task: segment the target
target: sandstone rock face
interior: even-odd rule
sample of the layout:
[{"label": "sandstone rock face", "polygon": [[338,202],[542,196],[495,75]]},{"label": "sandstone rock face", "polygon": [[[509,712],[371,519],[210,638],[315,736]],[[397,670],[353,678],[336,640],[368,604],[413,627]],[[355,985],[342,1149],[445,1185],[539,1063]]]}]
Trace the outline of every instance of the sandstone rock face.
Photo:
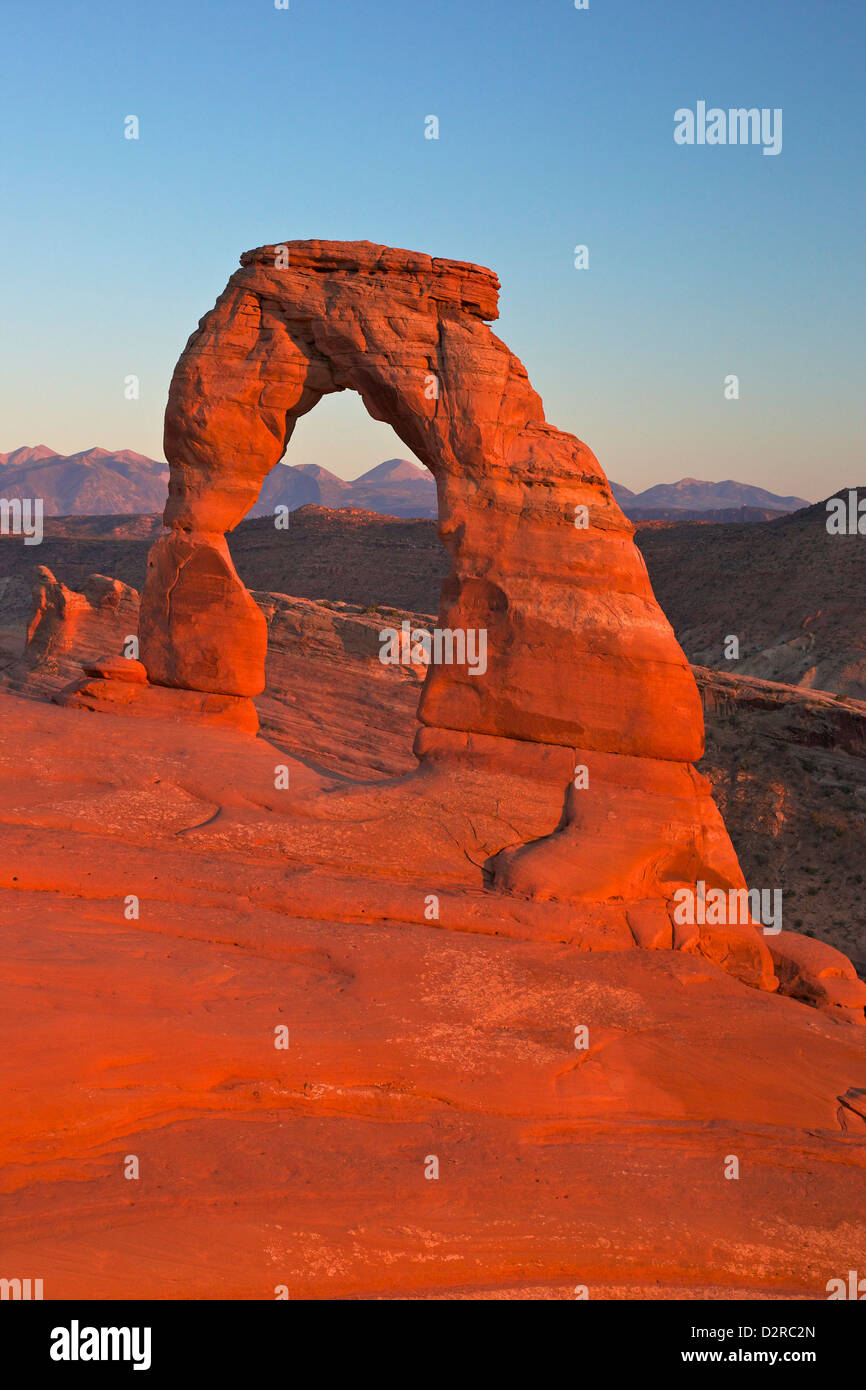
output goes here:
[{"label": "sandstone rock face", "polygon": [[[252,594],[268,625],[267,686],[255,704],[246,698],[148,684],[142,662],[94,653],[120,648],[130,611],[99,610],[99,621],[75,622],[84,598],[61,585],[69,631],[58,635],[64,659],[31,656],[4,684],[30,694],[52,692],[63,705],[164,721],[220,726],[255,734],[260,715],[263,733],[280,749],[333,780],[326,794],[307,779],[303,797],[287,805],[284,791],[271,808],[290,810],[292,836],[263,823],[253,833],[286,854],[307,855],[333,876],[365,867],[387,883],[417,874],[472,894],[494,887],[467,910],[452,899],[448,915],[503,934],[528,927],[547,938],[577,939],[584,950],[675,950],[701,955],[755,988],[778,990],[836,1017],[863,1024],[866,989],[843,953],[788,931],[762,938],[748,922],[693,926],[678,924],[671,895],[677,885],[698,878],[707,859],[735,880],[738,865],[706,780],[687,765],[419,726],[415,711],[425,666],[383,666],[378,659],[379,624],[431,625],[433,616],[392,609],[374,613],[361,607],[260,592]],[[799,691],[697,672],[711,718],[737,696],[770,709],[806,698]],[[852,705],[812,696],[814,736],[826,738],[826,718],[841,720],[837,735],[861,753],[863,740]],[[353,893],[334,899],[331,882],[320,884],[308,912],[334,911],[346,915]],[[802,830],[799,820],[782,840],[786,857],[799,852]],[[591,787],[578,790],[569,775],[577,764],[591,772]],[[412,897],[399,888],[398,911],[413,917]],[[764,870],[758,881],[788,884],[788,877]],[[59,690],[58,677],[69,679],[83,667],[86,676]],[[379,910],[394,912],[393,883]],[[110,582],[95,576],[84,586],[90,590]],[[797,724],[792,734],[799,748],[805,729]],[[36,617],[44,595],[36,586]],[[703,824],[703,840],[695,840],[696,823]]]},{"label": "sandstone rock face", "polygon": [[[465,798],[475,780],[489,809],[513,787],[515,810],[535,791],[539,826],[548,816],[543,797],[562,773],[555,746],[424,729],[437,743],[415,777],[374,784],[380,798],[401,782],[442,779],[417,799],[417,817],[434,804],[440,830],[424,857],[404,854],[401,880],[382,877],[384,836],[403,849],[411,833],[372,796],[363,808],[335,789],[320,794],[310,767],[234,730],[147,716],[131,720],[4,694],[0,779],[2,952],[0,1007],[6,1042],[0,1053],[0,1178],[5,1269],[40,1272],[47,1298],[272,1299],[279,1281],[297,1298],[563,1299],[584,1283],[593,1299],[826,1299],[828,1279],[863,1267],[866,1136],[866,1028],[750,987],[688,949],[674,950],[662,900],[629,906],[619,922],[611,907],[535,902],[483,890],[454,833],[461,823],[449,761],[463,753]],[[369,852],[347,876],[314,863],[355,832]],[[842,961],[817,960],[822,980],[854,990]],[[291,789],[274,790],[274,763],[290,763]],[[126,1154],[141,1156],[141,1182],[124,1180]],[[739,1155],[742,1181],[723,1180],[727,1154]],[[425,1155],[440,1157],[441,1181],[424,1181]],[[274,1025],[290,1028],[290,1048],[274,1047]],[[588,1028],[590,1049],[575,1050],[576,1024]],[[439,894],[438,921],[424,914],[429,892]],[[126,895],[139,897],[140,918],[126,918]],[[301,819],[317,808],[322,836]],[[441,888],[449,855],[456,884]]]},{"label": "sandstone rock face", "polygon": [[87,677],[106,680],[117,680],[131,684],[145,684],[147,680],[146,669],[139,660],[112,656],[96,658],[84,664],[84,672]]},{"label": "sandstone rock face", "polygon": [[112,670],[108,676],[88,677],[56,695],[57,703],[100,712],[111,712],[145,718],[193,720],[197,724],[226,726],[254,736],[260,727],[255,707],[249,698],[154,685],[137,681],[118,670]]},{"label": "sandstone rock face", "polygon": [[[551,426],[520,362],[486,325],[497,315],[497,277],[483,268],[365,243],[309,242],[252,250],[189,342],[175,371],[166,415],[165,448],[171,471],[165,524],[205,539],[234,528],[255,501],[267,474],[283,455],[297,420],[325,394],[348,388],[358,391],[373,418],[385,420],[437,477],[440,533],[453,565],[442,592],[442,627],[487,629],[490,658],[487,673],[479,677],[458,666],[431,668],[421,707],[422,720],[435,726],[689,762],[702,752],[700,701],[687,664],[656,601],[627,523],[592,452],[577,439]],[[184,674],[170,683],[197,685],[188,650],[174,652],[170,662],[154,635],[165,624],[158,605],[171,577],[165,572],[144,594],[145,662],[160,682],[171,664]],[[574,526],[578,507],[588,508],[588,526]],[[200,641],[213,641],[201,614]]]},{"label": "sandstone rock face", "polygon": [[237,575],[223,536],[200,538],[175,531],[152,546],[141,606],[141,640],[149,677],[155,684],[236,696],[255,696],[265,687],[264,662],[267,643],[266,621]]},{"label": "sandstone rock face", "polygon": [[829,944],[787,931],[782,931],[770,940],[769,946],[783,993],[862,1024],[866,995],[866,983],[860,980],[848,958]]},{"label": "sandstone rock face", "polygon": [[[544,845],[539,842],[510,854],[497,868],[498,883],[531,897],[564,897],[602,900],[619,895],[635,900],[666,893],[672,886],[700,879],[704,863],[711,862],[725,881],[735,884],[740,873],[736,856],[711,795],[709,784],[691,765],[589,752],[583,748],[570,750],[570,766],[586,767],[590,785],[579,790],[570,782],[565,799],[565,826]],[[563,843],[570,844],[569,859],[562,857]],[[702,836],[696,836],[696,824],[702,828]]]},{"label": "sandstone rock face", "polygon": [[33,611],[27,630],[24,658],[28,665],[62,669],[69,654],[87,648],[91,640],[97,637],[101,648],[103,631],[108,625],[117,634],[118,654],[124,637],[136,634],[138,626],[138,595],[135,590],[120,581],[98,574],[88,576],[81,593],[71,590],[45,566],[38,566],[32,591]]},{"label": "sandstone rock face", "polygon": [[[511,766],[510,744],[555,749],[544,831],[518,818],[511,841],[488,839],[490,887],[528,898],[594,901],[668,899],[679,882],[744,887],[737,860],[704,781],[689,767],[703,752],[703,722],[696,682],[653,593],[632,533],[593,454],[578,439],[549,425],[523,365],[487,325],[497,314],[498,280],[481,267],[366,243],[294,242],[252,250],[190,340],[174,372],[164,426],[171,481],[164,520],[174,534],[153,546],[141,609],[142,658],[155,684],[240,697],[258,694],[264,684],[265,630],[231,564],[224,538],[253,505],[269,472],[284,453],[297,420],[328,393],[354,388],[374,418],[385,421],[436,476],[440,532],[452,565],[442,587],[439,626],[449,634],[485,635],[485,663],[461,657],[429,666],[419,708],[420,721],[442,737],[419,744],[422,769],[447,732],[491,739],[502,769]],[[387,793],[395,828],[414,816],[423,783]],[[468,744],[460,739],[435,774],[461,784]],[[775,984],[768,952],[759,942],[751,970],[769,989]],[[569,792],[575,761],[589,768],[589,790]]]}]

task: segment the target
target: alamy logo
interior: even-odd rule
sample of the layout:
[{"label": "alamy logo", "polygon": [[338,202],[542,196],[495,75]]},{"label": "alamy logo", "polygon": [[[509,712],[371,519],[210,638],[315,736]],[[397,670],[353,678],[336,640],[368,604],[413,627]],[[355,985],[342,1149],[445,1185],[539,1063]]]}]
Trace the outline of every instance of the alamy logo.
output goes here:
[{"label": "alamy logo", "polygon": [[43,499],[39,498],[12,499],[0,498],[0,534],[24,535],[24,545],[41,544],[43,537]]},{"label": "alamy logo", "polygon": [[43,1279],[0,1278],[0,1300],[15,1300],[26,1301],[43,1299]]},{"label": "alamy logo", "polygon": [[828,499],[826,503],[827,516],[826,527],[828,534],[835,535],[841,534],[866,535],[866,497],[860,501],[857,490],[848,490],[847,500],[841,496]]},{"label": "alamy logo", "polygon": [[379,632],[380,649],[379,660],[384,665],[410,665],[425,664],[466,665],[470,675],[484,675],[487,669],[487,630],[434,628],[432,633],[424,629],[413,629],[409,620],[403,620],[401,629],[387,628]]},{"label": "alamy logo", "polygon": [[783,113],[781,108],[732,108],[727,110],[714,107],[708,109],[705,101],[697,101],[695,112],[688,108],[680,108],[674,112],[674,141],[680,145],[763,145],[763,155],[778,155],[782,149],[782,121]]},{"label": "alamy logo", "polygon": [[151,1365],[151,1327],[80,1327],[78,1320],[73,1319],[69,1327],[55,1327],[51,1333],[50,1357],[56,1361],[132,1361],[134,1370],[149,1370]]},{"label": "alamy logo", "polygon": [[826,1286],[828,1301],[839,1300],[866,1301],[866,1278],[858,1278],[858,1272],[854,1270],[849,1270],[847,1282],[839,1277],[828,1280]]},{"label": "alamy logo", "polygon": [[673,922],[678,925],[745,925],[759,920],[763,925],[764,934],[773,935],[782,931],[782,890],[738,889],[707,888],[704,881],[699,880],[694,888],[678,888],[672,896],[676,905],[673,914]]}]

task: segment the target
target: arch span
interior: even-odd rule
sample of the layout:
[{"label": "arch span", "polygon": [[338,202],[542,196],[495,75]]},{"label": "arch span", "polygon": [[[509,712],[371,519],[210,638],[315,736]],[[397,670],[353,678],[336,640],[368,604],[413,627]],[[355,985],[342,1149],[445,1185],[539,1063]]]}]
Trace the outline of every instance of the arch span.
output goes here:
[{"label": "arch span", "polygon": [[[575,437],[550,425],[522,364],[488,326],[498,312],[498,282],[491,270],[373,244],[312,241],[262,247],[244,254],[226,289],[190,339],[174,372],[165,420],[165,451],[171,470],[165,520],[172,532],[152,549],[141,612],[142,657],[152,684],[233,697],[256,695],[264,686],[265,621],[235,573],[224,538],[254,503],[264,478],[282,456],[297,420],[327,393],[354,388],[373,417],[385,421],[435,475],[439,500],[439,530],[452,566],[442,589],[439,624],[450,631],[485,630],[487,669],[431,664],[420,701],[419,780],[404,779],[387,804],[439,795],[439,811],[471,776],[478,806],[496,782],[484,852],[464,850],[488,885],[525,897],[655,902],[653,910],[628,920],[640,944],[671,944],[671,922],[662,904],[682,882],[743,886],[740,868],[706,781],[690,766],[703,752],[703,718],[695,678],[654,596],[632,533],[592,452]],[[747,943],[725,937],[717,952],[756,983],[772,978],[765,946],[749,927]],[[588,768],[589,787],[574,783],[575,765]]]},{"label": "arch span", "polygon": [[[437,478],[440,535],[452,561],[439,612],[443,629],[484,628],[488,635],[489,666],[483,677],[454,666],[431,667],[419,708],[422,722],[444,728],[677,761],[692,761],[702,755],[703,727],[699,697],[689,667],[653,595],[642,558],[596,459],[581,441],[551,426],[520,362],[487,326],[497,316],[498,282],[489,269],[366,243],[299,242],[248,251],[213,310],[203,318],[177,363],[166,412],[165,449],[171,472],[165,519],[173,534],[156,546],[142,603],[143,660],[155,682],[232,695],[256,695],[263,685],[265,634],[235,576],[223,538],[253,505],[265,477],[283,455],[297,420],[328,392],[354,388],[373,417],[388,423]],[[574,526],[579,507],[587,508],[587,527]]]}]

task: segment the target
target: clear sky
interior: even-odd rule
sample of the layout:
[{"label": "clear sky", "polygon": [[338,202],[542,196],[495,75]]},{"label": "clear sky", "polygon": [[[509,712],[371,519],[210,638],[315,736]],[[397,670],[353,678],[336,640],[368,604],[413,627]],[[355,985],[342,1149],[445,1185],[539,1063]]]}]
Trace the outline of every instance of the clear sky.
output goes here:
[{"label": "clear sky", "polygon": [[[742,479],[784,494],[821,498],[843,484],[864,484],[864,48],[866,9],[861,0],[592,0],[584,12],[570,0],[291,0],[287,11],[262,0],[3,0],[0,23],[2,61],[0,451],[42,441],[65,453],[96,444],[159,456],[167,386],[179,351],[249,246],[297,238],[368,239],[493,266],[504,285],[497,332],[522,359],[553,423],[584,438],[611,477],[636,489],[685,476]],[[365,417],[357,398],[325,402],[299,425],[288,456],[352,476],[405,447]],[[677,146],[673,112],[700,102],[719,107],[783,108],[783,148],[774,158],[755,146]],[[126,375],[141,377],[141,400],[124,400]],[[440,139],[424,139],[425,116],[439,117]],[[140,140],[124,139],[124,117],[140,120]],[[574,269],[575,245],[589,247],[589,269]],[[740,379],[740,400],[725,400],[724,378]]]}]

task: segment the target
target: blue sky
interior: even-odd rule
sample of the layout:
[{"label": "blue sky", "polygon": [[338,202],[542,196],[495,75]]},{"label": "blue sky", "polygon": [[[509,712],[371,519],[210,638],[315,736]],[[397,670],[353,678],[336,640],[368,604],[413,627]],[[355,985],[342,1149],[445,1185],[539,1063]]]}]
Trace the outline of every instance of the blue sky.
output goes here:
[{"label": "blue sky", "polygon": [[[50,1],[37,4],[7,0],[2,9],[0,211],[3,332],[0,336],[0,451],[42,441],[65,453],[95,444],[161,456],[162,417],[171,371],[183,345],[249,246],[297,238],[369,239],[491,265],[503,283],[498,332],[525,363],[553,423],[584,438],[610,476],[636,489],[681,477],[735,478],[813,499],[866,480],[863,456],[863,67],[866,12],[859,0],[727,0],[723,3],[593,0],[584,12],[566,0],[296,0],[283,12],[269,0]],[[403,448],[346,393],[323,402],[297,429],[288,457],[353,476]],[[703,101],[716,106],[783,108],[783,152],[768,158],[756,147],[679,147],[673,141],[674,111]],[[122,380],[132,372],[141,379],[141,400],[125,401]],[[141,140],[123,139],[124,116],[139,116]],[[740,400],[724,400],[724,377],[739,375]],[[589,246],[589,270],[574,270],[573,247]],[[439,117],[440,140],[424,139],[424,117]]]}]

